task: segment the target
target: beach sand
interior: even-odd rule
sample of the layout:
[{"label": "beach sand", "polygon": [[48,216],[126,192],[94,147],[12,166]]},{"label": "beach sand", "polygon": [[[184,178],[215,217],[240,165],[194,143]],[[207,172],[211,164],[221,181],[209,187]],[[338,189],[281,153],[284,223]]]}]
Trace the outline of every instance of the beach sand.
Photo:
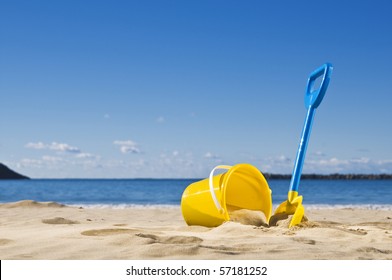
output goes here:
[{"label": "beach sand", "polygon": [[287,229],[288,219],[279,221],[276,226],[267,227],[255,217],[245,212],[238,212],[235,220],[248,223],[248,225],[231,221],[215,228],[209,228],[198,226],[187,226],[182,217],[180,208],[133,208],[119,209],[107,208],[103,209],[70,207],[51,202],[20,201],[15,203],[0,204],[0,259],[78,260],[85,259],[97,260],[118,259],[249,259],[287,260],[296,259],[302,260],[323,259],[349,260],[368,259],[392,259],[392,211],[359,209],[334,209],[308,210],[305,205],[307,219],[298,226]]}]

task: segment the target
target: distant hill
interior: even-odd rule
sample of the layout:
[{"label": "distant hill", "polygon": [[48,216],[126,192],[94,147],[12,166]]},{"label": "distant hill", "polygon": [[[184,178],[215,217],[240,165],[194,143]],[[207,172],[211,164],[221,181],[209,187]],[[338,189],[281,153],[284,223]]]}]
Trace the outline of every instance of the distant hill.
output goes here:
[{"label": "distant hill", "polygon": [[22,175],[10,169],[5,165],[1,163],[0,164],[0,179],[30,179],[29,177]]}]

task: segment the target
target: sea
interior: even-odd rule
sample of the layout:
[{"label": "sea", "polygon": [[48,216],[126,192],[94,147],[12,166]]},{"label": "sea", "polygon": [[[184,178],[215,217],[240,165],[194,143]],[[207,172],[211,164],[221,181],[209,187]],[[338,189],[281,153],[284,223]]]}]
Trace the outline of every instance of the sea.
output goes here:
[{"label": "sea", "polygon": [[[33,179],[31,180],[0,180],[0,203],[6,203],[24,200],[32,200],[42,202],[47,202],[51,201],[72,206],[91,208],[103,208],[107,207],[114,208],[141,207],[180,207],[182,194],[188,185],[201,179]],[[298,191],[304,197],[303,204],[308,208],[358,208],[392,210],[392,180],[302,180]],[[286,200],[290,181],[286,180],[269,180],[268,183],[272,191],[272,199],[275,207]]]}]

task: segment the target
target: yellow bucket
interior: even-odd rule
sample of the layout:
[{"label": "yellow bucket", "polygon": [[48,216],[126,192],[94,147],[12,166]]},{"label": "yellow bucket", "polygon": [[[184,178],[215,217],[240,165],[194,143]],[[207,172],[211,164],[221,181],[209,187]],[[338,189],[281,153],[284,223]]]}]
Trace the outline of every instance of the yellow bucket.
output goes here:
[{"label": "yellow bucket", "polygon": [[[255,167],[249,164],[238,164],[234,166],[220,165],[215,167],[211,172],[209,178],[190,184],[183,193],[181,203],[181,208],[184,219],[188,225],[199,225],[209,227],[220,226],[223,222],[231,220],[228,209],[246,209],[263,212],[268,222],[271,216],[272,210],[272,202],[271,191],[262,173]],[[229,170],[225,173],[214,176],[214,172],[219,169],[225,169]]]}]

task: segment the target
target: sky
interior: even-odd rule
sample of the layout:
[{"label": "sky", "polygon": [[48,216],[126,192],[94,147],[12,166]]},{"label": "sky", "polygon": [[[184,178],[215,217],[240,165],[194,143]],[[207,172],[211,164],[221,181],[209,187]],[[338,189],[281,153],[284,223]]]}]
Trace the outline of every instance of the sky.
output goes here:
[{"label": "sky", "polygon": [[232,1],[228,0],[168,1],[39,1],[0,0],[0,161],[16,171],[32,178],[204,178],[215,165],[224,164],[250,163],[265,173],[291,174],[306,113],[304,98],[306,83],[310,73],[325,62],[331,62],[334,68],[326,95],[316,112],[304,166],[303,173],[392,173],[392,89],[392,22],[390,1]]}]

